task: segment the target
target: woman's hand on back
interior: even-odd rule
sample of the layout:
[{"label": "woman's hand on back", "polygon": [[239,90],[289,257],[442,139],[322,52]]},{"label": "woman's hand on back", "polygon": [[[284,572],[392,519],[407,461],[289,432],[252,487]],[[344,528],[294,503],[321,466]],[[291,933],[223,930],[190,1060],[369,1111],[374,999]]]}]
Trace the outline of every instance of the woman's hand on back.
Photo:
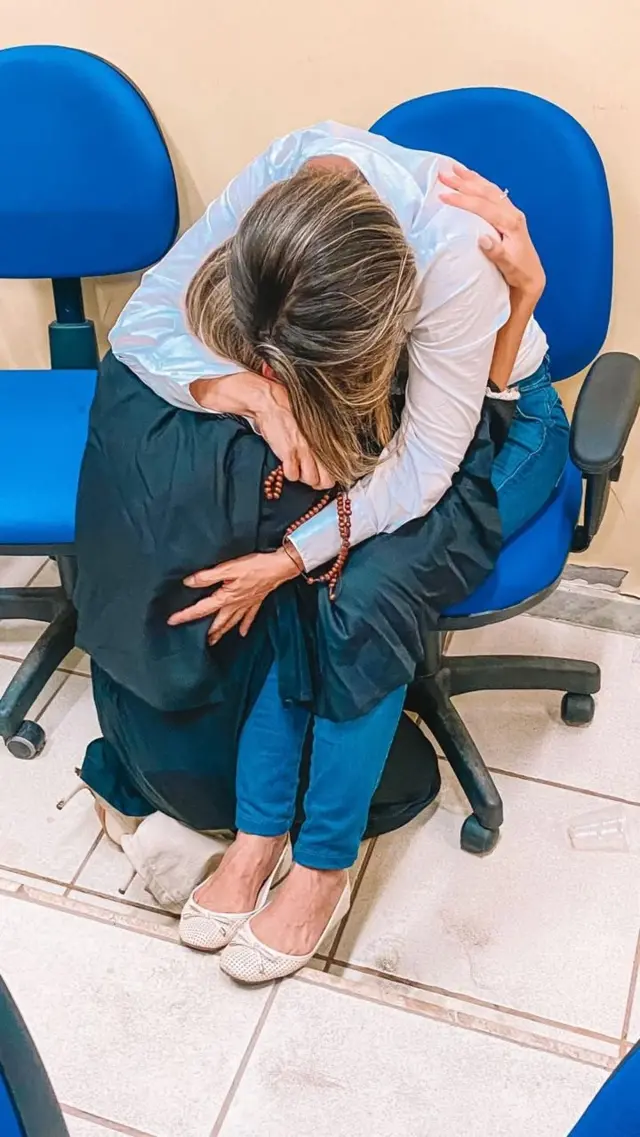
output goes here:
[{"label": "woman's hand on back", "polygon": [[214,616],[208,635],[209,644],[214,645],[227,632],[238,625],[241,636],[246,636],[263,601],[269,593],[287,581],[299,575],[301,570],[289,554],[283,548],[273,553],[255,553],[200,571],[187,578],[184,582],[188,587],[195,588],[217,586],[216,591],[170,617],[168,623],[174,626],[208,617]]},{"label": "woman's hand on back", "polygon": [[295,420],[286,388],[276,380],[246,371],[222,377],[198,380],[191,384],[190,391],[200,405],[211,411],[251,418],[262,436],[283,465],[285,477],[290,482],[300,481],[315,489],[329,489],[335,483],[326,469],[314,455],[311,447],[300,430]]},{"label": "woman's hand on back", "polygon": [[441,173],[438,178],[451,192],[440,195],[442,202],[476,214],[492,225],[497,232],[495,237],[488,235],[481,237],[479,244],[484,253],[498,268],[512,291],[519,293],[536,303],[544,290],[546,279],[543,267],[529,233],[525,214],[511,202],[506,192],[480,175],[455,162],[452,173]]}]

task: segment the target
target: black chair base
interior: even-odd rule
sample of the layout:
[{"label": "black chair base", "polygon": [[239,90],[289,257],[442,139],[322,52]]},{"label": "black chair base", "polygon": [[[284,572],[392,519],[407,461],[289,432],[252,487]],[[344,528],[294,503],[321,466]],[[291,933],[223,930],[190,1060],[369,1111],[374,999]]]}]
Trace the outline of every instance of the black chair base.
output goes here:
[{"label": "black chair base", "polygon": [[601,677],[598,665],[590,662],[522,656],[446,656],[443,652],[443,633],[433,632],[428,634],[425,666],[409,689],[405,708],[419,715],[433,735],[453,770],[470,804],[472,812],[461,828],[461,848],[473,854],[489,853],[496,845],[503,820],[503,802],[480,753],[452,701],[453,697],[474,691],[491,690],[550,690],[564,692],[562,716],[567,725],[587,725],[593,719],[594,705],[593,695],[600,691]]},{"label": "black chair base", "polygon": [[62,584],[58,587],[38,588],[36,587],[0,589],[0,619],[34,620],[47,622],[48,626],[31,649],[0,699],[0,735],[14,757],[25,759],[34,758],[43,749],[46,739],[41,726],[25,717],[49,679],[74,646],[76,627],[76,613],[70,598],[75,577],[75,559],[70,557],[57,557]]}]

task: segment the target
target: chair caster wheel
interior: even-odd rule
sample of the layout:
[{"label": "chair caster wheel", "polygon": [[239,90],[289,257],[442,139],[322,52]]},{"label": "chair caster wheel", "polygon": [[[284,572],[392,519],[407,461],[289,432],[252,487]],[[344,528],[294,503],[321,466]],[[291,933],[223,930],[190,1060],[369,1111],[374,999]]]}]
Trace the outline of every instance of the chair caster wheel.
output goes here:
[{"label": "chair caster wheel", "polygon": [[499,830],[491,830],[482,825],[476,815],[472,814],[465,821],[462,827],[460,836],[461,848],[465,851],[478,855],[486,854],[492,851],[499,839]]},{"label": "chair caster wheel", "polygon": [[586,726],[592,722],[595,712],[595,702],[593,696],[582,694],[568,693],[563,696],[561,707],[561,716],[564,723],[569,726]]},{"label": "chair caster wheel", "polygon": [[25,720],[15,734],[6,741],[6,745],[12,756],[24,760],[32,760],[43,750],[46,740],[45,732],[39,724],[33,721]]}]

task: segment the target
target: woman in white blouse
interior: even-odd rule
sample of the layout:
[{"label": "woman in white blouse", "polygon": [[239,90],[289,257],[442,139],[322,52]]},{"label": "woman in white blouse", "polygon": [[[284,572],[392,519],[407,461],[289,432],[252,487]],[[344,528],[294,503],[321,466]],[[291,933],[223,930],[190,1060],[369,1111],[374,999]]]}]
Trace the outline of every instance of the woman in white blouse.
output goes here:
[{"label": "woman in white blouse", "polygon": [[[195,586],[220,585],[211,595],[171,618],[170,624],[212,616],[211,644],[235,626],[246,636],[265,596],[283,582],[330,564],[324,575],[332,588],[352,546],[427,514],[448,490],[475,433],[485,396],[520,400],[509,436],[495,464],[494,475],[504,536],[511,536],[547,502],[567,460],[569,427],[550,380],[545,336],[532,317],[545,280],[522,217],[498,188],[438,155],[406,150],[364,131],[326,123],[279,140],[237,177],[159,264],[147,273],[110,336],[114,354],[169,404],[203,413],[246,416],[282,462],[281,478],[341,492],[288,536],[280,550],[205,569],[186,582]],[[249,983],[288,974],[306,962],[349,906],[348,869],[355,859],[370,803],[402,710],[404,688],[390,693],[370,714],[348,723],[316,722],[310,789],[291,871],[288,839],[308,714],[280,703],[275,666],[244,728],[238,759],[238,837],[216,872],[191,896],[181,923],[183,942],[203,950],[223,949],[222,966],[233,977]],[[389,407],[392,381],[402,348],[408,349],[408,382],[400,427],[394,435]],[[287,875],[271,903],[267,903],[272,882]]]}]

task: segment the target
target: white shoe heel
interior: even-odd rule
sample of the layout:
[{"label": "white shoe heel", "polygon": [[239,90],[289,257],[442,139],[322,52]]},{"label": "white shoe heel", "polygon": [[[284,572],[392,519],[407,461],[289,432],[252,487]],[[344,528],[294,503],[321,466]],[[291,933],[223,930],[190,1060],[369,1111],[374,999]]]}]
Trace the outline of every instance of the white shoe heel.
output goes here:
[{"label": "white shoe heel", "polygon": [[220,964],[222,970],[236,981],[245,984],[259,984],[290,976],[308,964],[330,933],[334,931],[350,909],[351,899],[350,884],[348,880],[335,908],[320,938],[311,952],[302,956],[289,955],[272,948],[260,941],[251,929],[250,921],[245,922],[238,930],[222,954]]},{"label": "white shoe heel", "polygon": [[214,912],[200,905],[195,899],[195,895],[204,884],[198,886],[187,901],[182,912],[179,931],[181,942],[192,949],[204,952],[215,952],[226,946],[244,923],[267,906],[270,890],[285,877],[291,868],[292,860],[291,846],[288,839],[285,847],[274,869],[262,886],[258,895],[255,908],[247,913],[232,913]]}]

